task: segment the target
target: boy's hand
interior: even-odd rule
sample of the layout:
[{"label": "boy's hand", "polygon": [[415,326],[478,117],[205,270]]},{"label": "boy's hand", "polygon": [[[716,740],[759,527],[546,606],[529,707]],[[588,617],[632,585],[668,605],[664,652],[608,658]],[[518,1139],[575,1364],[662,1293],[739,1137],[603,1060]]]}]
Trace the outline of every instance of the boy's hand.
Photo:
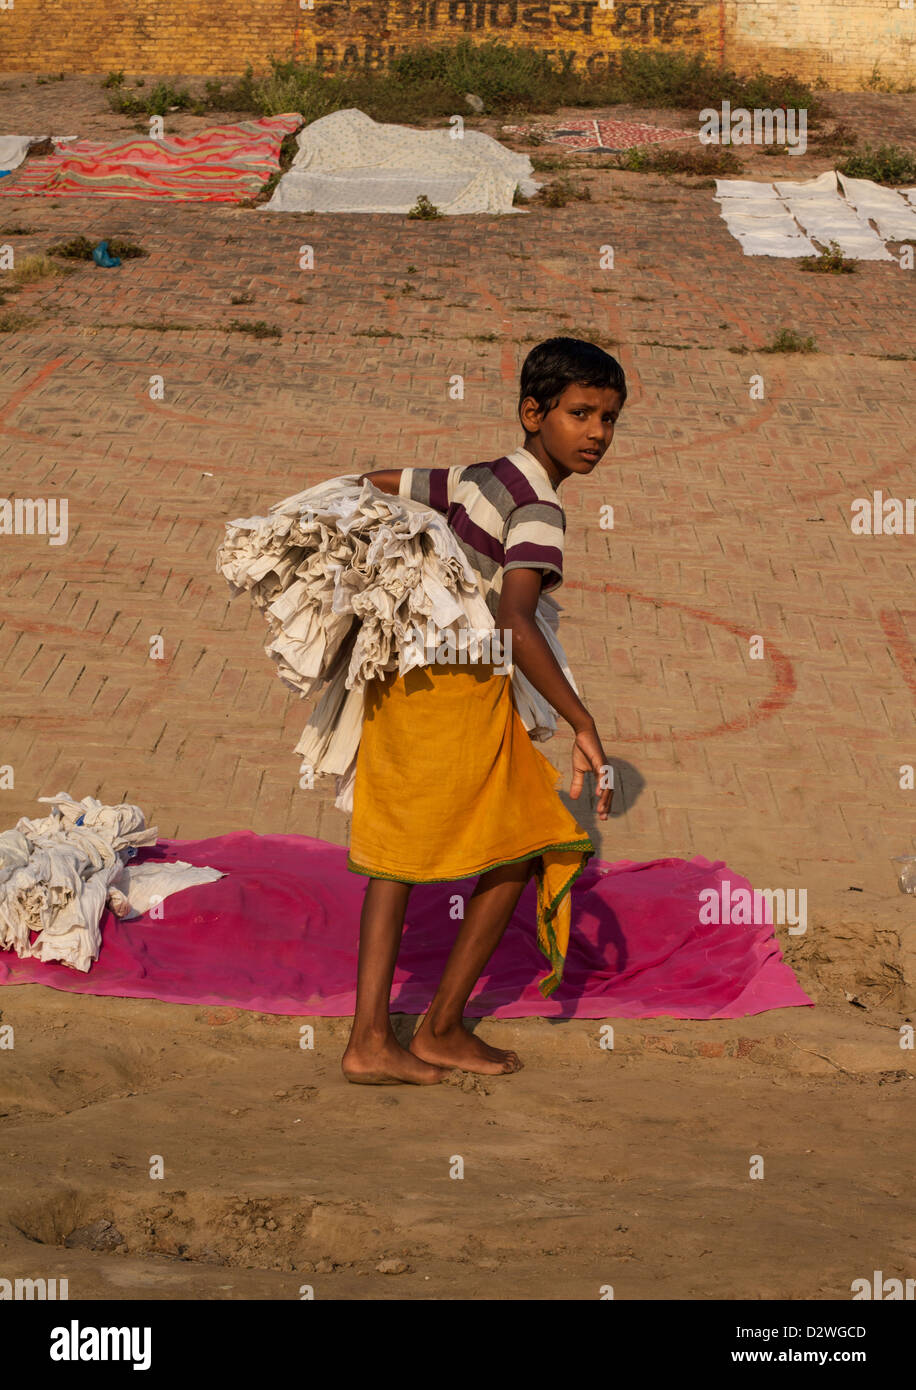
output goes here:
[{"label": "boy's hand", "polygon": [[[600,785],[601,772],[607,769],[609,765],[596,730],[592,727],[580,730],[576,734],[572,754],[572,776],[570,795],[572,799],[578,799],[583,785],[586,772],[593,771]],[[603,820],[607,819],[613,796],[613,787],[599,789],[597,808],[598,817]]]}]

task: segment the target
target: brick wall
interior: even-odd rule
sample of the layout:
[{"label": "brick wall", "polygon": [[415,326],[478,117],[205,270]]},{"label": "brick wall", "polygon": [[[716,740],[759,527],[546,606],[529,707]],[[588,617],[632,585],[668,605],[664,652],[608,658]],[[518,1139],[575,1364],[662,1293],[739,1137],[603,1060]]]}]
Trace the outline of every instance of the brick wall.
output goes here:
[{"label": "brick wall", "polygon": [[916,79],[916,4],[911,0],[904,7],[899,0],[793,0],[730,0],[727,47],[729,64],[741,71],[759,64],[770,70],[791,70],[812,81],[820,75],[834,91],[864,86],[877,66],[879,76],[901,87]]},{"label": "brick wall", "polygon": [[320,58],[329,69],[385,65],[390,55],[418,42],[450,41],[466,34],[479,41],[490,37],[552,51],[572,68],[598,71],[621,45],[662,46],[701,52],[744,71],[756,66],[793,72],[836,88],[861,86],[877,67],[882,77],[901,85],[916,76],[916,8],[904,8],[898,0],[669,0],[549,0],[528,4],[518,0],[267,0],[19,0],[0,0],[0,72],[36,72],[218,74],[239,73],[247,63],[263,70],[269,55]]}]

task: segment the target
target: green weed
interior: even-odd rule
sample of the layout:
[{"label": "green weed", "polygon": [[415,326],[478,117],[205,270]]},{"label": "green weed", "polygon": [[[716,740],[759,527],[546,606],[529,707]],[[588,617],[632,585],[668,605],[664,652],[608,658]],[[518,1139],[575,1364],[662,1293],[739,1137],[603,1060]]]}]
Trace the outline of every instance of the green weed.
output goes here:
[{"label": "green weed", "polygon": [[801,353],[806,354],[818,351],[813,337],[802,338],[794,330],[783,327],[770,345],[762,347],[758,350],[765,353]]},{"label": "green weed", "polygon": [[916,155],[896,145],[884,144],[874,148],[867,143],[860,152],[852,155],[843,163],[837,166],[846,177],[864,178],[879,183],[893,185],[912,183],[916,178]]},{"label": "green weed", "polygon": [[827,248],[823,249],[817,256],[803,258],[800,263],[802,270],[807,271],[825,273],[853,273],[856,269],[856,263],[845,256],[840,246],[835,240],[831,240]]}]

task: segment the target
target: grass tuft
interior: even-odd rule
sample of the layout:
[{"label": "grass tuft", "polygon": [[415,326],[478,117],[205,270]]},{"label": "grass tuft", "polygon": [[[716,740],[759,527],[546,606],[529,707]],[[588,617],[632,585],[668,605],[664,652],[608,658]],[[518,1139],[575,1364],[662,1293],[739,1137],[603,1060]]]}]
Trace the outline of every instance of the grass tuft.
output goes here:
[{"label": "grass tuft", "polygon": [[539,201],[548,207],[563,207],[572,200],[591,201],[591,191],[587,183],[567,177],[562,177],[545,185],[536,196]]},{"label": "grass tuft", "polygon": [[813,337],[803,338],[791,329],[783,327],[770,345],[762,347],[758,350],[765,353],[802,353],[806,354],[818,351]]},{"label": "grass tuft", "polygon": [[407,213],[408,218],[419,220],[434,220],[444,216],[441,212],[428,198],[425,194],[420,194],[415,205]]},{"label": "grass tuft", "polygon": [[17,259],[11,273],[14,281],[18,284],[32,283],[50,276],[57,276],[67,273],[67,268],[60,265],[49,256],[42,253],[38,253]]},{"label": "grass tuft", "polygon": [[4,314],[0,314],[0,333],[14,332],[28,325],[31,321],[28,317],[20,313],[13,311],[9,311]]},{"label": "grass tuft", "polygon": [[632,148],[613,158],[610,166],[629,171],[668,174],[684,174],[707,177],[742,171],[742,162],[731,149],[708,146],[700,150],[682,149]]},{"label": "grass tuft", "polygon": [[828,246],[816,256],[803,258],[800,263],[802,270],[811,272],[830,273],[853,273],[856,269],[856,262],[847,258],[839,245],[835,240],[831,240]]},{"label": "grass tuft", "polygon": [[[148,95],[140,96],[123,87],[122,83],[110,83],[107,78],[102,85],[110,88],[108,92],[108,102],[111,109],[117,113],[129,115],[155,115],[164,116],[174,110],[189,110],[200,105],[186,89],[176,89],[167,82],[159,82]],[[138,86],[144,85],[138,82]]]},{"label": "grass tuft", "polygon": [[260,320],[249,323],[238,320],[232,320],[226,325],[229,331],[248,334],[259,340],[268,339],[278,339],[282,337],[282,333],[279,327]]}]

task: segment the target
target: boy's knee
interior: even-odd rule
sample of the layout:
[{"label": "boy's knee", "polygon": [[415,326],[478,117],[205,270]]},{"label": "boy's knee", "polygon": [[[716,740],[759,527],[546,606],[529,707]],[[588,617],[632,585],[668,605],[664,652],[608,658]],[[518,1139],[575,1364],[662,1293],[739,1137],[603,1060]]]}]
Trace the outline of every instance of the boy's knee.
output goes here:
[{"label": "boy's knee", "polygon": [[381,900],[385,900],[407,898],[414,883],[372,876],[369,880],[366,891],[367,896]]}]

